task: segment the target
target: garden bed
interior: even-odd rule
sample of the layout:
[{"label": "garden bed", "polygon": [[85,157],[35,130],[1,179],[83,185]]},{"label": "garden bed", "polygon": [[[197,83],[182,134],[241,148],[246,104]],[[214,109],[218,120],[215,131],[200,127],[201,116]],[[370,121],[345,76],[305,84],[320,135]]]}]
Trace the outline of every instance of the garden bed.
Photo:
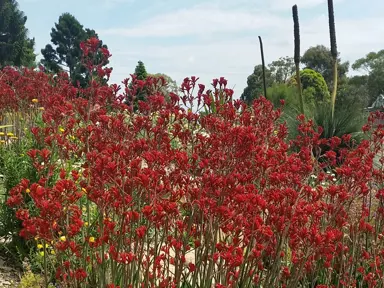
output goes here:
[{"label": "garden bed", "polygon": [[[20,281],[20,277],[22,273],[23,272],[19,269],[15,268],[10,261],[4,254],[0,252],[0,264],[0,288],[4,287],[13,287],[11,288],[17,287],[17,285]],[[1,240],[0,238],[0,245],[2,245]]]}]

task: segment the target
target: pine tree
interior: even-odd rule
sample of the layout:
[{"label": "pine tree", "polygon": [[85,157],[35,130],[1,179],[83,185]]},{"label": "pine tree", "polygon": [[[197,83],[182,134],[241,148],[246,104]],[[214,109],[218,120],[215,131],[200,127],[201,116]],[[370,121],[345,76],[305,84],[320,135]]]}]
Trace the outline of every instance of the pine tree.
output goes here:
[{"label": "pine tree", "polygon": [[[132,103],[132,99],[127,99],[126,98],[125,103],[130,106],[133,105],[133,110],[136,111],[138,110],[138,101],[146,101],[147,95],[147,91],[145,87],[143,89],[139,89],[136,91],[136,95],[134,95],[134,99]],[[135,75],[137,80],[145,81],[148,76],[144,63],[142,61],[138,61],[138,63],[133,74]],[[132,81],[129,85],[129,89],[130,87],[132,89],[133,86]]]},{"label": "pine tree", "polygon": [[[80,23],[74,16],[68,13],[64,13],[59,18],[59,20],[52,29],[51,34],[51,41],[54,46],[47,44],[45,48],[41,50],[43,57],[41,63],[48,73],[57,73],[61,71],[66,71],[73,83],[76,87],[78,82],[81,87],[85,87],[89,82],[89,75],[85,72],[87,72],[81,61],[82,53],[80,47],[80,43],[90,38],[94,37],[98,38],[97,33],[93,30],[85,28]],[[108,47],[100,41],[100,47]],[[95,62],[100,57],[96,57]]]},{"label": "pine tree", "polygon": [[[148,75],[144,64],[142,61],[138,61],[138,63],[135,69],[134,75],[135,74],[138,80],[142,80],[142,81],[146,80],[146,79]],[[137,110],[138,106],[138,101],[146,101],[148,96],[147,90],[145,86],[143,89],[139,89],[137,92],[136,99],[134,105],[135,106],[134,109]]]},{"label": "pine tree", "polygon": [[136,75],[138,80],[144,80],[146,79],[148,74],[147,73],[144,63],[142,61],[138,61],[138,63],[135,69],[135,70],[134,74]]},{"label": "pine tree", "polygon": [[8,65],[18,66],[33,67],[35,64],[36,55],[34,53],[34,48],[35,40],[28,38],[28,30],[25,26],[27,19],[23,12],[19,10],[18,3],[14,0],[2,0],[0,3],[0,67]]}]

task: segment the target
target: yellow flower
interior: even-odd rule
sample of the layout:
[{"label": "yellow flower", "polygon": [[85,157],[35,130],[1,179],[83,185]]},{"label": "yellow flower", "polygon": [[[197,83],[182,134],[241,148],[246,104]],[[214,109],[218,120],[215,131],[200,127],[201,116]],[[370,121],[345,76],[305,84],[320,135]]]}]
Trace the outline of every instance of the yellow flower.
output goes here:
[{"label": "yellow flower", "polygon": [[25,192],[28,193],[30,193],[30,189],[27,188]]},{"label": "yellow flower", "polygon": [[6,142],[4,140],[0,140],[0,143],[3,144]]},{"label": "yellow flower", "polygon": [[86,207],[83,207],[82,210],[84,212],[86,212]]},{"label": "yellow flower", "polygon": [[85,188],[84,188],[82,188],[82,193],[83,191],[86,195],[87,191]]},{"label": "yellow flower", "polygon": [[75,140],[77,138],[75,136],[71,135],[70,138],[71,140]]},{"label": "yellow flower", "polygon": [[13,136],[11,137],[10,138],[15,140],[19,138],[15,136]]},{"label": "yellow flower", "polygon": [[55,255],[55,251],[53,250],[51,250],[51,254],[54,255]]},{"label": "yellow flower", "polygon": [[[61,241],[65,242],[66,241],[66,237],[65,236],[61,236],[60,239]],[[59,233],[60,235],[60,232]]]},{"label": "yellow flower", "polygon": [[95,238],[94,237],[90,237],[89,240],[90,243],[94,243],[95,242]]},{"label": "yellow flower", "polygon": [[38,99],[34,98],[33,100],[32,98],[32,103],[38,103],[39,102]]},{"label": "yellow flower", "polygon": [[65,129],[61,128],[59,128],[59,131],[62,133],[66,132],[65,131]]},{"label": "yellow flower", "polygon": [[[37,247],[39,249],[43,249],[44,246],[42,244],[38,244]],[[47,244],[45,244],[45,248],[48,248],[50,246]]]},{"label": "yellow flower", "polygon": [[42,111],[46,109],[43,107],[39,107],[39,110],[43,110]]},{"label": "yellow flower", "polygon": [[34,238],[35,240],[36,241],[40,238],[37,236]]},{"label": "yellow flower", "polygon": [[0,136],[4,136],[6,134],[4,132],[0,132]]},{"label": "yellow flower", "polygon": [[275,129],[274,134],[277,135],[278,133],[277,129],[276,131]]},{"label": "yellow flower", "polygon": [[7,136],[11,137],[15,135],[11,132],[9,132],[8,131]]},{"label": "yellow flower", "polygon": [[84,226],[88,227],[89,225],[89,223],[88,222],[84,222]]},{"label": "yellow flower", "polygon": [[38,253],[42,256],[44,256],[44,251],[42,251]]}]

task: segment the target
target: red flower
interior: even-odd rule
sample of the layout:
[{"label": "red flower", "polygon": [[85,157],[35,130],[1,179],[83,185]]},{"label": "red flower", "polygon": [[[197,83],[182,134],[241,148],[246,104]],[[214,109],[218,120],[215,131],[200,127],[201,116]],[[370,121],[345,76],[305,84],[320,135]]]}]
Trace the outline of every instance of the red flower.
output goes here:
[{"label": "red flower", "polygon": [[75,273],[75,277],[76,279],[81,281],[85,280],[85,279],[87,276],[87,274],[85,270],[81,268],[80,268],[76,270]]},{"label": "red flower", "polygon": [[139,239],[141,239],[145,236],[147,229],[147,227],[146,226],[142,226],[136,229],[136,234]]}]

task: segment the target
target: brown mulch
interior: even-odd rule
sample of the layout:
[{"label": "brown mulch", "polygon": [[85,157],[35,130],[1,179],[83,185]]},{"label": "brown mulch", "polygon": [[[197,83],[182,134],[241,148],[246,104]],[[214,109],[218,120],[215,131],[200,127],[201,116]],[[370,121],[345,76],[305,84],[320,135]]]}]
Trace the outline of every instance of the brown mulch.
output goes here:
[{"label": "brown mulch", "polygon": [[0,288],[18,287],[17,286],[18,282],[19,283],[21,271],[13,267],[12,266],[6,258],[2,256],[0,256]]}]

